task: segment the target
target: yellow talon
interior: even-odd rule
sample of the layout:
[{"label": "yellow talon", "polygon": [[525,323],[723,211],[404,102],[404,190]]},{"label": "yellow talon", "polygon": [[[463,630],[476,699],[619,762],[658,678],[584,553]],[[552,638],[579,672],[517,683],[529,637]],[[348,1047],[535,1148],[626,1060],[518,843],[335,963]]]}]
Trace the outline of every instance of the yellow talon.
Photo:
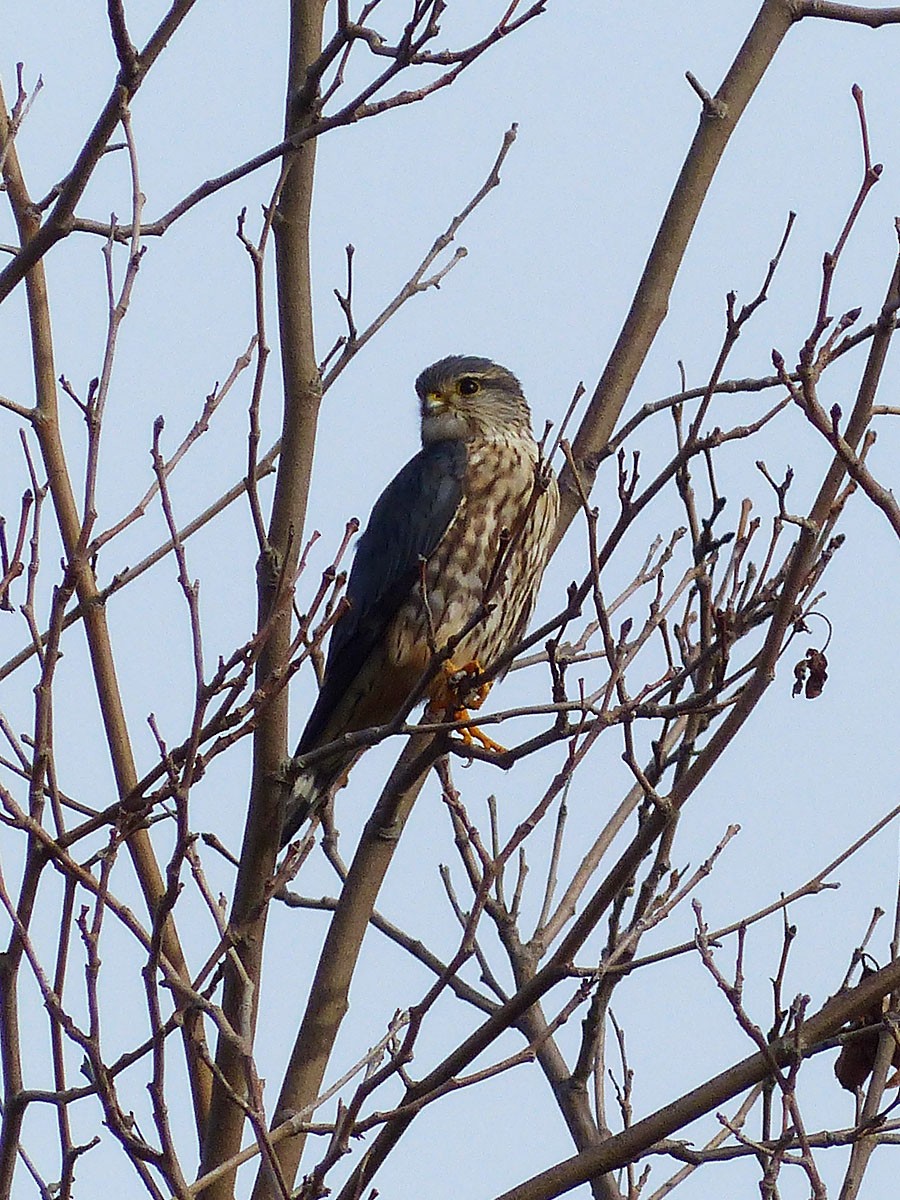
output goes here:
[{"label": "yellow talon", "polygon": [[[466,687],[467,680],[481,673],[481,664],[475,659],[460,667],[448,660],[442,664],[441,671],[431,686],[428,708],[448,721],[469,721],[469,708],[476,710],[482,706],[491,688],[491,682],[483,681],[473,690]],[[471,745],[478,741],[484,749],[496,753],[505,753],[506,749],[474,725],[459,731],[465,745]],[[466,699],[468,707],[461,703],[462,697]]]},{"label": "yellow talon", "polygon": [[[483,749],[499,754],[506,753],[506,748],[491,738],[478,727],[473,725],[459,731],[465,744],[470,745],[477,741],[481,743]],[[461,709],[454,715],[453,720],[466,720],[469,715],[466,709]]]}]

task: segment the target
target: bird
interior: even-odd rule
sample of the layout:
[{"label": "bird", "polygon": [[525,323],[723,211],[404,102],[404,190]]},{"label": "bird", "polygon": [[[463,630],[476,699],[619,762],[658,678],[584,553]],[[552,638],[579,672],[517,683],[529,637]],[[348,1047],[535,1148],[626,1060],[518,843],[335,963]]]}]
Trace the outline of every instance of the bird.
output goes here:
[{"label": "bird", "polygon": [[[384,489],[356,546],[342,612],[333,627],[318,697],[296,747],[284,811],[281,844],[285,844],[343,783],[361,748],[343,745],[305,765],[301,758],[347,734],[389,722],[407,705],[437,653],[453,649],[422,695],[437,720],[468,720],[465,703],[478,708],[490,685],[468,687],[495,659],[521,639],[532,614],[558,516],[559,496],[556,480],[543,458],[532,432],[530,411],[517,376],[486,357],[453,355],[423,369],[414,384],[420,405],[422,447]],[[503,750],[478,730],[465,730],[466,741],[476,736],[487,748]]]}]

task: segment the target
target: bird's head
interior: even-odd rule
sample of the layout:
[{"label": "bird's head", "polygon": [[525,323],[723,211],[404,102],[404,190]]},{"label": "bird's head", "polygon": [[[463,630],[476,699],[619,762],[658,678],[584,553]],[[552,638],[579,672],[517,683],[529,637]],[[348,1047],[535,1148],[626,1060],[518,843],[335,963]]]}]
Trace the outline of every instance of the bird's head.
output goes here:
[{"label": "bird's head", "polygon": [[487,436],[508,431],[530,431],[530,413],[518,380],[510,371],[486,358],[466,356],[452,356],[443,359],[426,368],[417,379],[416,388],[421,404],[423,443],[455,439],[466,440],[476,435]]}]

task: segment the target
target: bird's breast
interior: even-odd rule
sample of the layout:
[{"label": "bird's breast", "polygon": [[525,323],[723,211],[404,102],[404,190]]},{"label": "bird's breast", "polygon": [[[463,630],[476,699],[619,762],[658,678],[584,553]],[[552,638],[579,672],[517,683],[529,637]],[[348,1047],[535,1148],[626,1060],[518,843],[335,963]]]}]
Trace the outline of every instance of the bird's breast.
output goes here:
[{"label": "bird's breast", "polygon": [[475,622],[452,654],[457,662],[477,660],[483,667],[522,635],[532,611],[558,509],[556,483],[541,487],[536,475],[537,449],[531,438],[511,437],[470,446],[461,502],[444,536],[424,565],[423,576],[395,617],[388,638],[388,652],[397,666],[424,670],[433,654]]}]

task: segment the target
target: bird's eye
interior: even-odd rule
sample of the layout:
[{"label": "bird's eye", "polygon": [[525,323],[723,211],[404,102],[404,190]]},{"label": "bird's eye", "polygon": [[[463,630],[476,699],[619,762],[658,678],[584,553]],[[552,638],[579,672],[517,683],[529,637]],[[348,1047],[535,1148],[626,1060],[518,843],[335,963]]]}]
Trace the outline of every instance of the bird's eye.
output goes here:
[{"label": "bird's eye", "polygon": [[464,396],[472,396],[479,392],[481,386],[479,381],[473,377],[463,377],[459,382],[458,389],[460,394]]}]

